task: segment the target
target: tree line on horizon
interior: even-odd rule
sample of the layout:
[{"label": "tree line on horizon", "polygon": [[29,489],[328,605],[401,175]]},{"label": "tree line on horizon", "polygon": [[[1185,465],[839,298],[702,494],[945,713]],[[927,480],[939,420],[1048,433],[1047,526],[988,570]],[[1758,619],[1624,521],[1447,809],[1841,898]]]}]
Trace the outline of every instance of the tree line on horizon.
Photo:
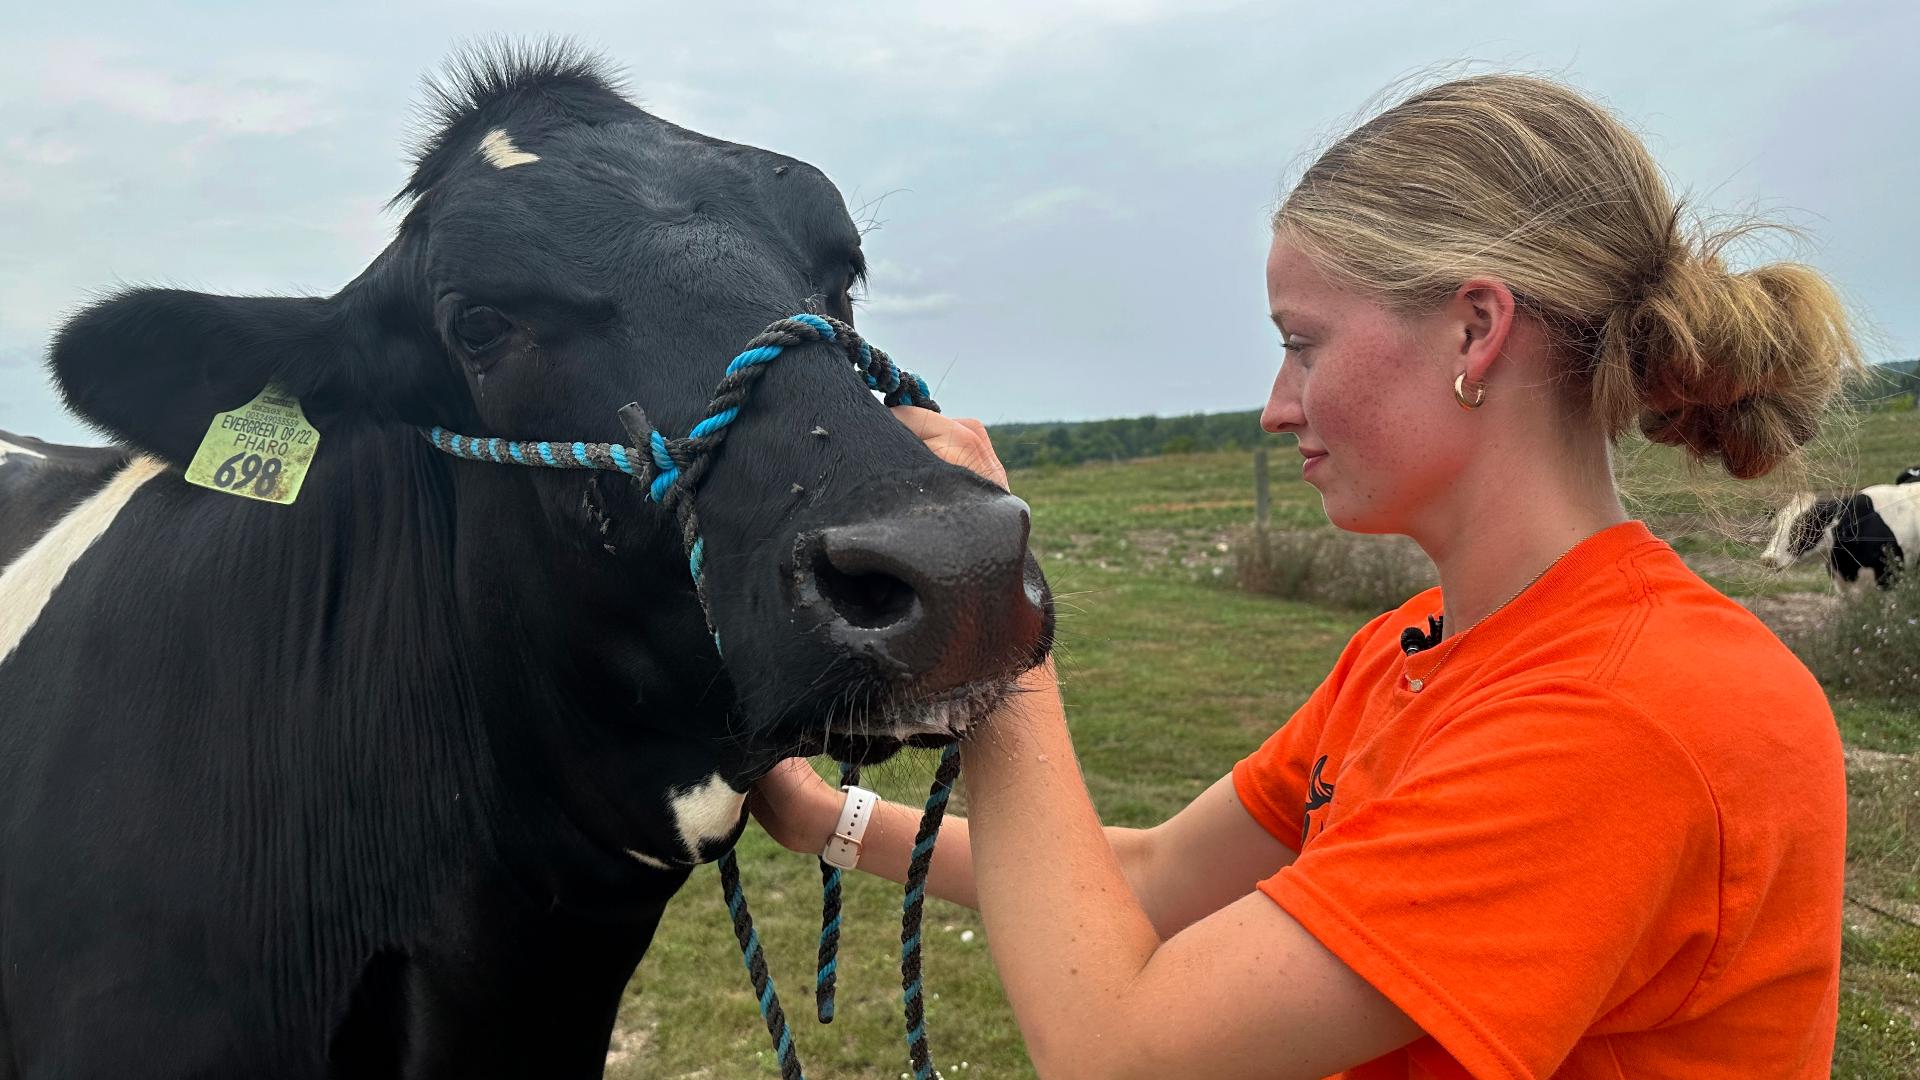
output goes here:
[{"label": "tree line on horizon", "polygon": [[[1259,429],[1259,409],[1192,414],[1170,417],[1144,416],[1098,420],[996,424],[991,430],[996,450],[1009,468],[1078,464],[1093,461],[1116,461],[1170,454],[1251,449],[1273,438]],[[1895,408],[1920,406],[1920,363],[1920,359],[1875,365],[1865,379],[1848,388],[1848,402],[1858,408]]]}]

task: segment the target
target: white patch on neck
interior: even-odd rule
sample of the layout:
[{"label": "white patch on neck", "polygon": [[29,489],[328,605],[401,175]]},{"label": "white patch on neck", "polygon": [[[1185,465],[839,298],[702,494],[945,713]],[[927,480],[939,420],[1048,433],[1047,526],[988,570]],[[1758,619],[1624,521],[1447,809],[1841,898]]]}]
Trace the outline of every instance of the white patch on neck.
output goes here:
[{"label": "white patch on neck", "polygon": [[72,510],[0,573],[0,664],[5,663],[35,622],[68,572],[113,523],[139,488],[166,468],[160,460],[143,456],[135,458],[102,488]]},{"label": "white patch on neck", "polygon": [[496,128],[489,131],[479,144],[479,152],[497,169],[506,169],[539,161],[539,156],[519,150],[505,129]]},{"label": "white patch on neck", "polygon": [[45,460],[47,455],[29,448],[12,443],[4,439],[0,439],[0,461],[4,461],[9,456],[13,454],[19,454]]},{"label": "white patch on neck", "polygon": [[706,848],[727,838],[739,823],[744,810],[745,794],[733,790],[717,772],[701,784],[671,791],[669,800],[681,842],[694,861],[700,861]]},{"label": "white patch on neck", "polygon": [[675,867],[666,861],[655,858],[633,849],[626,849],[625,853],[643,865],[662,870],[671,870]]}]

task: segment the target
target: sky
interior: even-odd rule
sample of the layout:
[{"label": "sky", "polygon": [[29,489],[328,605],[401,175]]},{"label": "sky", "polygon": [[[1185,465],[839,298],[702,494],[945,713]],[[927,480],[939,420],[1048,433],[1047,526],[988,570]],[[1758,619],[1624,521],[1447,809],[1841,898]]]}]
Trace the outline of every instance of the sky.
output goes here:
[{"label": "sky", "polygon": [[790,154],[823,168],[864,224],[873,278],[859,316],[864,333],[931,382],[947,410],[997,423],[1257,408],[1281,356],[1263,302],[1266,219],[1291,175],[1406,80],[1485,70],[1518,70],[1566,79],[1617,110],[1645,139],[1676,190],[1713,213],[1761,213],[1804,231],[1770,253],[1802,259],[1830,274],[1866,329],[1870,360],[1920,356],[1920,70],[1908,53],[1920,34],[1920,6],[1912,3],[1691,2],[1531,3],[1234,3],[1211,0],[899,0],[811,5],[627,0],[159,4],[14,5],[3,18],[9,53],[0,83],[0,428],[62,440],[97,441],[61,408],[40,364],[61,320],[112,288],[150,283],[245,295],[330,295],[382,249],[398,221],[383,205],[403,183],[422,77],[478,36],[573,37],[624,69],[637,103],[684,127]]}]

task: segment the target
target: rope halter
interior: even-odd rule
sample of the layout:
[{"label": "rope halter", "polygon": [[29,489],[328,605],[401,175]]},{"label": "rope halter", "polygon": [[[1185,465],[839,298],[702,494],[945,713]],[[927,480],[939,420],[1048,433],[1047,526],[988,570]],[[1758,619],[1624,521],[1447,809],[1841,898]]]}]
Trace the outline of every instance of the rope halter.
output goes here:
[{"label": "rope halter", "polygon": [[[791,348],[818,342],[835,345],[886,406],[911,405],[938,411],[923,378],[898,368],[885,353],[866,342],[851,326],[830,317],[801,313],[773,322],[730,361],[710,400],[705,416],[682,438],[669,438],[653,427],[636,402],[619,409],[619,419],[637,445],[573,441],[525,441],[455,434],[437,426],[420,431],[433,446],[449,455],[474,461],[545,468],[614,471],[630,476],[645,486],[647,497],[676,515],[691,577],[717,651],[721,645],[708,598],[703,542],[694,496],[716,454],[766,368]],[[915,839],[903,898],[900,965],[907,1044],[914,1080],[934,1080],[936,1072],[927,1040],[921,970],[921,921],[934,845],[961,762],[957,744],[943,750]],[[730,849],[718,859],[719,876],[738,944],[785,1080],[805,1080],[794,1042],[747,906],[735,850]],[[816,993],[820,1023],[833,1018],[841,906],[840,873],[822,861],[823,915]],[[857,774],[855,765],[842,764],[843,776]]]}]

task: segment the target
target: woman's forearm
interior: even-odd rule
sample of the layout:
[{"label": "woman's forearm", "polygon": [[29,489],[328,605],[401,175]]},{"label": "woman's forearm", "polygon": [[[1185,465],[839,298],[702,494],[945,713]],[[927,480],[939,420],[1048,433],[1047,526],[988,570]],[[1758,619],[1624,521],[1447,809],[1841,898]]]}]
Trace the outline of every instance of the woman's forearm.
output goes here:
[{"label": "woman's forearm", "polygon": [[1002,710],[992,721],[991,738],[967,745],[966,765],[973,812],[971,852],[990,948],[1033,1060],[1043,1076],[1076,1074],[1095,1049],[1102,1059],[1128,1042],[1124,1009],[1117,1008],[1163,940],[1135,894],[1113,846],[1106,841],[1084,784],[1062,714],[1050,665],[1027,676],[1028,694]]}]

